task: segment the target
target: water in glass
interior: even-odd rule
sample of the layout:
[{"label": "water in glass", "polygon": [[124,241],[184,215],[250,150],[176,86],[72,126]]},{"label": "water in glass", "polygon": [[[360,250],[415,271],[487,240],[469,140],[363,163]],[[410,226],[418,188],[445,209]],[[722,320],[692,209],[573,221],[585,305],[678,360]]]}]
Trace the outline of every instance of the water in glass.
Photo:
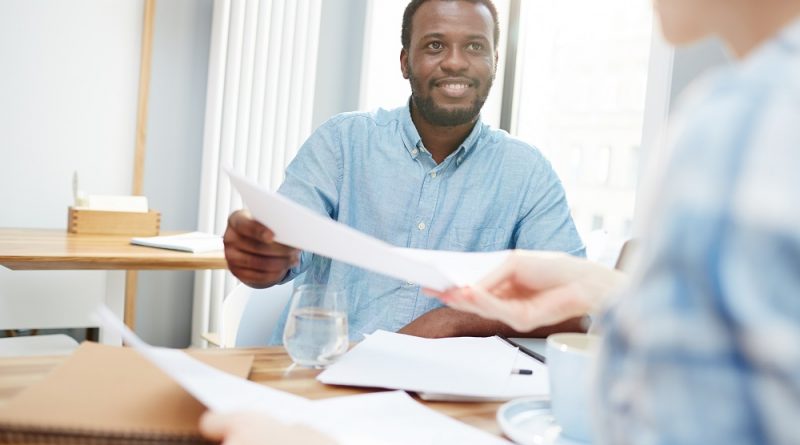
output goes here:
[{"label": "water in glass", "polygon": [[348,350],[348,329],[347,316],[343,294],[338,292],[328,291],[323,287],[312,288],[307,286],[301,286],[295,290],[283,337],[285,347],[295,363],[303,366],[321,368],[332,363]]}]

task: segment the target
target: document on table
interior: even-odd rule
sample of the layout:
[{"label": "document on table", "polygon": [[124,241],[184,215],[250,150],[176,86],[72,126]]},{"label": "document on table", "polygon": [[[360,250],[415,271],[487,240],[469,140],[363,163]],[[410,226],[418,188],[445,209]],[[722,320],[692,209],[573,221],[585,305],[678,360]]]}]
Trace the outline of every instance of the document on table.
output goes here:
[{"label": "document on table", "polygon": [[[330,384],[398,389],[442,395],[463,396],[499,400],[504,400],[524,396],[541,396],[546,398],[549,394],[547,366],[525,355],[496,337],[478,338],[472,337],[428,339],[383,331],[377,331],[358,344],[317,377],[320,382]],[[534,371],[529,375],[512,374],[512,370],[522,368]]]},{"label": "document on table", "polygon": [[435,290],[445,290],[450,287],[468,285],[477,281],[502,264],[508,256],[509,251],[466,253],[462,252],[435,251],[395,247],[312,211],[233,172],[228,170],[232,184],[240,193],[243,201],[255,219],[271,229],[277,242],[406,281],[410,281]]},{"label": "document on table", "polygon": [[201,232],[190,232],[175,235],[171,235],[148,237],[136,237],[131,239],[131,244],[159,248],[197,253],[215,251],[222,251],[224,247],[222,236]]},{"label": "document on table", "polygon": [[441,414],[418,403],[403,392],[387,392],[332,398],[315,401],[232,376],[202,363],[179,350],[153,347],[142,341],[106,308],[100,308],[94,315],[94,319],[102,328],[111,330],[121,335],[123,340],[168,375],[205,406],[216,412],[261,411],[283,422],[304,424],[326,433],[342,445],[372,445],[443,444],[512,445],[505,440]]}]

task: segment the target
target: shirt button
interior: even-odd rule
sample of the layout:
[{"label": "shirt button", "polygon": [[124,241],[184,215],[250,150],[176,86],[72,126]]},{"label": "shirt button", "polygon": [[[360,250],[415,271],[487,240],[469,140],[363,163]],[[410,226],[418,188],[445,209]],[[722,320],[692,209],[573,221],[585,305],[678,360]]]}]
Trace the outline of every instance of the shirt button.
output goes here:
[{"label": "shirt button", "polygon": [[420,151],[416,148],[412,149],[411,152],[412,156],[416,156],[419,152]]},{"label": "shirt button", "polygon": [[424,222],[420,222],[417,227],[421,231],[425,229],[426,227],[425,223]]},{"label": "shirt button", "polygon": [[435,178],[437,177],[437,173],[435,171],[430,173],[431,178]]}]

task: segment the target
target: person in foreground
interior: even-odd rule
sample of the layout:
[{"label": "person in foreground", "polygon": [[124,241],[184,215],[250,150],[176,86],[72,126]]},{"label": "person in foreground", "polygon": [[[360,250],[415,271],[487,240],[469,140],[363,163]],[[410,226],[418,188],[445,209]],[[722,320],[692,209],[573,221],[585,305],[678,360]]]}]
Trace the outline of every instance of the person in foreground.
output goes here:
[{"label": "person in foreground", "polygon": [[625,288],[601,316],[598,327],[603,336],[596,386],[595,427],[598,444],[800,444],[797,422],[800,417],[800,191],[800,0],[655,0],[665,37],[677,45],[713,34],[723,39],[738,62],[703,79],[685,100],[667,162],[663,163],[663,181],[654,187],[645,210],[642,255],[627,286],[625,276],[585,261],[539,252],[518,252],[503,270],[477,288],[449,291],[440,298],[459,309],[502,320],[518,329],[528,329],[601,307],[619,285]]},{"label": "person in foreground", "polygon": [[[571,218],[561,183],[549,164],[536,149],[480,121],[480,112],[492,85],[497,65],[499,32],[497,12],[490,0],[414,0],[407,6],[403,21],[400,65],[403,76],[410,81],[412,95],[406,107],[369,113],[346,113],[333,117],[310,136],[289,166],[279,192],[306,207],[395,246],[456,251],[490,251],[514,248],[556,250],[584,256],[584,249]],[[232,213],[224,238],[226,257],[230,271],[248,286],[262,288],[296,279],[301,283],[322,284],[345,291],[348,299],[350,338],[355,341],[379,328],[424,337],[481,336],[497,333],[516,335],[504,324],[445,307],[439,301],[425,297],[418,286],[275,243],[272,232],[242,211]],[[273,333],[272,344],[280,344],[288,307]],[[579,330],[577,322],[533,333],[543,335],[554,330]]]},{"label": "person in foreground", "polygon": [[[800,0],[655,0],[664,35],[674,44],[688,43],[712,34],[723,38],[739,62],[701,81],[684,107],[660,184],[654,188],[649,200],[654,204],[645,214],[646,233],[639,262],[631,278],[587,261],[544,252],[516,252],[504,269],[475,288],[451,290],[439,296],[450,305],[528,329],[609,305],[599,321],[603,339],[596,383],[595,444],[799,444],[797,422],[800,417],[800,204],[800,61]],[[271,443],[266,435],[249,443]]]}]

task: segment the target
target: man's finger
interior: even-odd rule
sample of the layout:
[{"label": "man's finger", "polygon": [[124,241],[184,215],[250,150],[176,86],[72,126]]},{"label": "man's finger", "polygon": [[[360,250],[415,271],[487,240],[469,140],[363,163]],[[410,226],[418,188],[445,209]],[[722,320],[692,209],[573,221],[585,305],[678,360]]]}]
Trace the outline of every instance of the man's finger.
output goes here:
[{"label": "man's finger", "polygon": [[274,256],[270,256],[254,255],[234,249],[226,249],[226,258],[230,268],[247,269],[255,271],[270,272],[277,272],[283,270],[287,270],[298,261],[296,255]]},{"label": "man's finger", "polygon": [[228,220],[228,227],[241,236],[267,243],[271,243],[274,239],[274,233],[268,228],[251,217],[247,211],[238,211],[231,214]]},{"label": "man's finger", "polygon": [[237,235],[230,235],[224,241],[225,246],[234,248],[246,252],[263,256],[284,256],[295,255],[299,252],[298,249],[278,243],[266,243],[260,240],[245,237],[241,237]]}]

